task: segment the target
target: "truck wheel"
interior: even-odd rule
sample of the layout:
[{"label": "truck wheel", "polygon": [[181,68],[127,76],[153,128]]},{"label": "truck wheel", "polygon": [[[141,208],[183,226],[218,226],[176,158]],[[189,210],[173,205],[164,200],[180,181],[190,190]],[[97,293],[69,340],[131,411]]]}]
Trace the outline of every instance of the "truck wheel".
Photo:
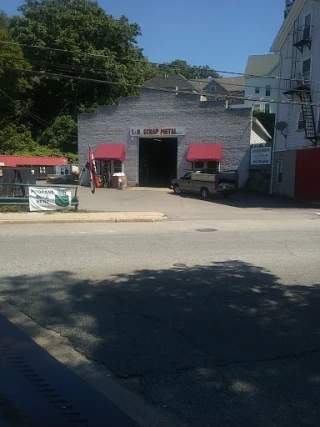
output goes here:
[{"label": "truck wheel", "polygon": [[180,195],[181,193],[181,189],[179,185],[177,184],[175,184],[173,188],[175,194]]},{"label": "truck wheel", "polygon": [[209,195],[208,189],[203,187],[200,192],[202,199],[207,199]]}]

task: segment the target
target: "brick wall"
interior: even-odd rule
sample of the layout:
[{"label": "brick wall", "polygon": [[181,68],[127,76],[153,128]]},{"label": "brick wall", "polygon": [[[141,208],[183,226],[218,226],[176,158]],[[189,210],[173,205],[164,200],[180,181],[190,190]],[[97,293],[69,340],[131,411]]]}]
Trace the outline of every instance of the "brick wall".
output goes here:
[{"label": "brick wall", "polygon": [[134,98],[120,98],[118,106],[100,106],[95,114],[83,114],[78,116],[79,165],[84,164],[87,160],[88,145],[90,144],[94,150],[99,143],[126,143],[126,156],[124,169],[127,176],[129,185],[136,185],[138,181],[139,137],[130,137],[130,128],[164,128],[185,127],[186,135],[178,137],[178,175],[182,174],[184,169],[191,167],[185,160],[190,143],[223,142],[223,159],[221,169],[234,169],[239,168],[241,184],[244,185],[248,176],[250,136],[251,130],[251,109],[225,109],[226,101],[215,101],[199,102],[199,95],[176,94],[143,90],[140,97]]}]

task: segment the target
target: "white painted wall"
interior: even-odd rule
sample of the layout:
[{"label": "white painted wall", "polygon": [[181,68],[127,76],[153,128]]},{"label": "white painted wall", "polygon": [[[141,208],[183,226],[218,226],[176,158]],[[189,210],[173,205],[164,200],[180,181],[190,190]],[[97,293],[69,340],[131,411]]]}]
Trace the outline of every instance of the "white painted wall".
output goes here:
[{"label": "white painted wall", "polygon": [[[320,103],[320,13],[320,3],[312,0],[308,0],[302,10],[295,25],[300,26],[304,24],[304,17],[312,12],[312,40],[311,51],[308,47],[304,47],[302,54],[299,50],[292,46],[293,42],[292,37],[292,29],[280,51],[280,71],[279,75],[285,78],[291,78],[292,68],[292,61],[293,49],[297,50],[297,67],[301,67],[302,61],[310,57],[312,58],[311,69],[311,89],[312,101],[316,103]],[[276,122],[284,121],[288,123],[288,127],[284,132],[287,136],[287,141],[279,131],[275,131],[275,152],[293,150],[312,146],[311,142],[305,138],[304,131],[297,130],[299,114],[301,110],[301,106],[291,105],[286,105],[278,104],[276,114]],[[280,79],[279,84],[277,98],[288,102],[288,98],[283,94],[283,87],[284,83]],[[316,121],[319,117],[319,108],[315,107],[314,110]],[[299,102],[299,98],[296,96],[295,101]]]},{"label": "white painted wall", "polygon": [[251,132],[251,138],[250,143],[251,145],[260,144],[265,144],[267,140],[266,136],[261,133],[256,129],[257,130],[252,129]]},{"label": "white painted wall", "polygon": [[[269,75],[273,78],[254,77],[246,77],[245,97],[255,98],[264,98],[272,100],[272,99],[276,99],[278,82],[276,79],[272,77],[277,77],[279,72],[279,68],[277,66]],[[255,104],[260,104],[262,110],[264,110],[264,102],[257,101],[253,101],[245,100],[245,106],[250,107],[254,107]],[[277,105],[269,102],[270,109],[270,113],[276,113]],[[270,85],[271,89],[270,96],[266,96],[266,86]],[[259,87],[260,93],[258,94],[255,93],[255,87]]]}]

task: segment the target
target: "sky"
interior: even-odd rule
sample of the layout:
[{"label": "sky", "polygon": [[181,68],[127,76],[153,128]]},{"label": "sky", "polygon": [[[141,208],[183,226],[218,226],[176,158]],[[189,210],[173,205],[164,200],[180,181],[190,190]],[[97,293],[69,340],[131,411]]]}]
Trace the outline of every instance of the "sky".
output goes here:
[{"label": "sky", "polygon": [[[139,23],[143,35],[138,40],[139,46],[144,49],[144,54],[153,62],[169,62],[176,59],[186,60],[189,64],[199,66],[208,65],[215,69],[236,72],[244,72],[248,56],[254,54],[265,54],[269,52],[272,43],[283,21],[283,13],[285,0],[203,0],[198,3],[193,1],[190,7],[191,0],[98,0],[99,4],[109,14],[117,18],[124,14],[132,22]],[[22,0],[0,0],[0,7],[9,15],[17,14],[17,7],[25,2]]]}]

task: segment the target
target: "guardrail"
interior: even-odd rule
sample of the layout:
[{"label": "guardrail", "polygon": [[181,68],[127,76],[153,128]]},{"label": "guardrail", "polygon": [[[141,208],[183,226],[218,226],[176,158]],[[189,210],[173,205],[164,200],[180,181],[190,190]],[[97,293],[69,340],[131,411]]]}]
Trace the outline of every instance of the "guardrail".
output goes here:
[{"label": "guardrail", "polygon": [[77,194],[78,187],[76,186],[45,185],[33,184],[11,183],[0,183],[0,206],[7,205],[15,205],[24,206],[29,205],[29,187],[45,188],[49,188],[66,189],[74,191],[71,200],[71,205],[78,211],[79,201]]}]

